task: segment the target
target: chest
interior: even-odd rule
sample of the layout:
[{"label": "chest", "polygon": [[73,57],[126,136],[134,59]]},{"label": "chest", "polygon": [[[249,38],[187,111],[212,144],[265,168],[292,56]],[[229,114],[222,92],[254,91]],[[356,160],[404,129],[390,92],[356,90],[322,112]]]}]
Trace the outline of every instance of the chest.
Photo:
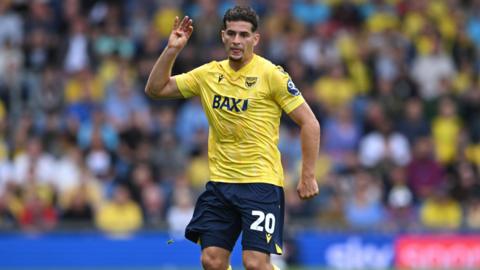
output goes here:
[{"label": "chest", "polygon": [[214,110],[227,111],[237,113],[246,112],[258,106],[258,105],[268,103],[269,97],[269,90],[267,82],[264,77],[257,75],[246,74],[234,76],[220,72],[211,72],[204,78],[205,82],[201,92],[201,97],[204,104]]}]

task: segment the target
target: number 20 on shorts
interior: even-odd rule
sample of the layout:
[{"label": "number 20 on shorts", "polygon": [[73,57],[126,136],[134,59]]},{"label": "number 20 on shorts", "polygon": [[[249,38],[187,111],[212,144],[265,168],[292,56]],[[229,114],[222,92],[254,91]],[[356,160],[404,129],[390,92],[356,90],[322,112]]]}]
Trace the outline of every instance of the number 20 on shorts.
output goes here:
[{"label": "number 20 on shorts", "polygon": [[252,216],[254,216],[258,218],[251,224],[250,229],[262,232],[265,230],[265,231],[270,234],[274,234],[273,233],[275,229],[275,216],[271,213],[269,213],[265,214],[264,212],[257,210],[252,210]]}]

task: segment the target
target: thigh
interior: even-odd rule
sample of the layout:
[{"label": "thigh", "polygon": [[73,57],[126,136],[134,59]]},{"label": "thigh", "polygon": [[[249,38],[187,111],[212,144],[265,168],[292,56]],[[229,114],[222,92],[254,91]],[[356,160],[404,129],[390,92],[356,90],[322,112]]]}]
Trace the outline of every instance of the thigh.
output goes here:
[{"label": "thigh", "polygon": [[239,214],[225,198],[217,188],[214,183],[209,182],[206,186],[206,190],[199,197],[197,201],[192,219],[187,226],[185,234],[186,238],[201,245],[202,249],[209,247],[220,247],[229,251],[232,250],[241,231],[241,219]]},{"label": "thigh", "polygon": [[246,188],[242,191],[243,195],[238,202],[237,206],[240,210],[242,217],[242,246],[243,250],[249,250],[258,251],[269,254],[282,254],[283,231],[284,217],[284,199],[283,188],[269,184],[255,183],[253,184],[244,184]]}]

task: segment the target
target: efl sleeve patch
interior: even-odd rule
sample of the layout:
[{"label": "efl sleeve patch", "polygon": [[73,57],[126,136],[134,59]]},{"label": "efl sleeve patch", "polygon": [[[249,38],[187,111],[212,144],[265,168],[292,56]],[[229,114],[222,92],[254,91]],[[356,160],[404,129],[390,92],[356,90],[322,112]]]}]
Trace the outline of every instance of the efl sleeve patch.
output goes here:
[{"label": "efl sleeve patch", "polygon": [[291,95],[296,96],[300,95],[300,92],[291,79],[290,78],[287,82],[287,87],[288,91]]}]

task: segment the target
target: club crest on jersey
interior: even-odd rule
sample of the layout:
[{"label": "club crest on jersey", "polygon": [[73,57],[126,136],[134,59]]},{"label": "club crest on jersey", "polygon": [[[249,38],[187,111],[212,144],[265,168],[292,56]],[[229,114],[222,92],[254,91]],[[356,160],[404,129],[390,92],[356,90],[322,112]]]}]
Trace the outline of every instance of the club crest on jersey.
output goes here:
[{"label": "club crest on jersey", "polygon": [[245,80],[245,86],[248,88],[252,88],[257,82],[258,78],[256,77],[246,77]]},{"label": "club crest on jersey", "polygon": [[291,79],[289,79],[287,83],[287,87],[288,91],[291,95],[296,96],[300,95],[300,92]]}]

